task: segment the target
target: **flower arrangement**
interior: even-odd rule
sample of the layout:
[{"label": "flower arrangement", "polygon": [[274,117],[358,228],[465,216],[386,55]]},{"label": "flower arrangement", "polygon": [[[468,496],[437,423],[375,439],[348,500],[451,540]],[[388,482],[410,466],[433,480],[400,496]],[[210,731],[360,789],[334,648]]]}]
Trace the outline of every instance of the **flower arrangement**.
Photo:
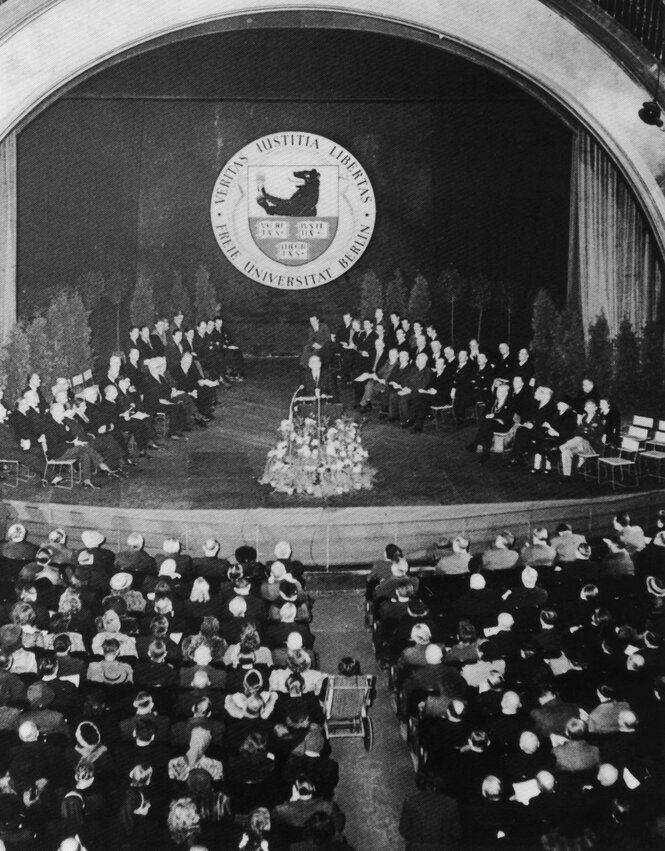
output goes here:
[{"label": "flower arrangement", "polygon": [[321,498],[372,488],[376,471],[368,464],[368,454],[362,445],[358,424],[348,416],[342,416],[331,422],[329,418],[322,417],[319,424],[314,416],[295,417],[282,420],[279,429],[279,437],[275,447],[269,451],[265,468],[259,483],[270,485],[276,492],[306,494]]}]

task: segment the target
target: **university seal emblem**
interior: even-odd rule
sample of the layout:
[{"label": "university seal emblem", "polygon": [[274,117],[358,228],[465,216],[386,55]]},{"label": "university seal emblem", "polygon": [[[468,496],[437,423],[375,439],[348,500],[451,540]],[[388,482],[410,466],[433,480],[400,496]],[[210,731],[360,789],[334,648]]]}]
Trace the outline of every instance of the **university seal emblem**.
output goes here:
[{"label": "university seal emblem", "polygon": [[374,193],[366,172],[350,153],[328,138],[309,133],[285,132],[267,135],[248,144],[225,165],[216,181],[211,198],[211,222],[218,244],[229,261],[251,280],[280,289],[307,289],[330,282],[347,272],[364,252],[372,236],[376,214]]}]

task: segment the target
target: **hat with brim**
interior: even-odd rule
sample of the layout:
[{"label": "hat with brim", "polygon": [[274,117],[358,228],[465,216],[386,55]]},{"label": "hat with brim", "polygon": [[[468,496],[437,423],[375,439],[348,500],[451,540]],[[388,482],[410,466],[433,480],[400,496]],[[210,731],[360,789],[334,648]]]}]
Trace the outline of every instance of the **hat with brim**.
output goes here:
[{"label": "hat with brim", "polygon": [[132,585],[132,574],[125,572],[119,572],[112,576],[109,583],[111,590],[118,592],[129,590]]},{"label": "hat with brim", "polygon": [[646,582],[648,592],[657,597],[665,597],[665,584],[662,579],[654,576],[648,576]]},{"label": "hat with brim", "polygon": [[81,534],[81,539],[86,549],[93,549],[102,545],[105,539],[104,535],[96,530],[84,530]]},{"label": "hat with brim", "polygon": [[5,624],[0,629],[0,649],[6,653],[11,654],[22,645],[22,630],[20,626],[16,624]]},{"label": "hat with brim", "polygon": [[123,684],[129,681],[129,671],[127,666],[114,660],[105,663],[102,672],[103,682],[113,685],[118,685]]}]

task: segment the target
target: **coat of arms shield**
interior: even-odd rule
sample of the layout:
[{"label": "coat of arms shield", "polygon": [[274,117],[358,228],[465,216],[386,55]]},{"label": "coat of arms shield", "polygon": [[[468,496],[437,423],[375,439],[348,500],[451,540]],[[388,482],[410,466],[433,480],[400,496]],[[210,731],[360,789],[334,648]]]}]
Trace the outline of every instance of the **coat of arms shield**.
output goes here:
[{"label": "coat of arms shield", "polygon": [[266,256],[287,266],[302,266],[321,256],[331,244],[337,231],[339,208],[338,200],[339,186],[338,166],[333,165],[265,165],[248,167],[248,212],[250,232],[255,243]]}]

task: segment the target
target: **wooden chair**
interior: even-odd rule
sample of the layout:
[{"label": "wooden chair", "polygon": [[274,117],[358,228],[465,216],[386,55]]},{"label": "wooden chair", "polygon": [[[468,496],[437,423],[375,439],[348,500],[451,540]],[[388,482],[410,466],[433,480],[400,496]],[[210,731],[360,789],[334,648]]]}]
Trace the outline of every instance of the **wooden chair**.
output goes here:
[{"label": "wooden chair", "polygon": [[[626,478],[632,476],[634,487],[639,486],[638,459],[641,449],[639,440],[631,437],[624,437],[616,454],[598,458],[598,483],[602,484],[610,481],[613,491],[620,487],[632,486],[626,482]],[[602,473],[606,473],[604,479]]]}]

